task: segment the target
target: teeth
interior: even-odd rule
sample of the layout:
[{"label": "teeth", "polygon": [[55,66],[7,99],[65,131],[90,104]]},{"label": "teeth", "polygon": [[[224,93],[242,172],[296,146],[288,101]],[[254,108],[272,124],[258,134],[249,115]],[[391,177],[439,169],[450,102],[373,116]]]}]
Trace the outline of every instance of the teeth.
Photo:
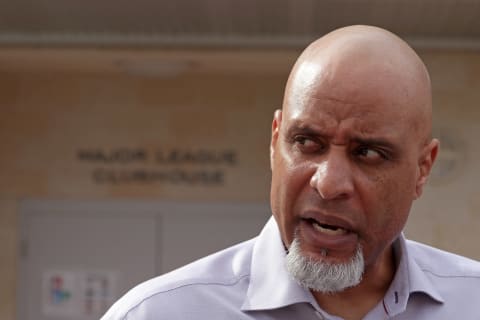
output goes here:
[{"label": "teeth", "polygon": [[315,222],[314,221],[313,225],[316,230],[322,233],[330,235],[343,235],[347,233],[347,232],[345,229],[338,227],[335,229],[322,227],[322,226]]}]

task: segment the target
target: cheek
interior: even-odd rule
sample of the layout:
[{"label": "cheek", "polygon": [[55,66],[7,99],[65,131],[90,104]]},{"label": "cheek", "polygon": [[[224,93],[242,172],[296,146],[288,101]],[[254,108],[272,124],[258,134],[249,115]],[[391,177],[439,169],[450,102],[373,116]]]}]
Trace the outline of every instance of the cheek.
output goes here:
[{"label": "cheek", "polygon": [[298,207],[301,203],[302,195],[309,186],[309,175],[312,170],[305,161],[299,164],[292,157],[284,156],[278,154],[274,161],[272,176],[271,195],[270,195],[272,211],[281,231],[283,240],[288,244],[292,241],[296,225],[296,214]]},{"label": "cheek", "polygon": [[366,209],[370,214],[368,218],[370,226],[385,238],[395,237],[403,228],[407,220],[412,203],[415,186],[413,176],[403,171],[403,174],[379,174],[370,178],[368,187],[369,197],[365,202],[375,207]]},{"label": "cheek", "polygon": [[303,190],[309,185],[308,168],[301,166],[295,166],[290,163],[282,163],[277,167],[282,169],[272,174],[272,182],[271,197],[277,205],[279,214],[286,215],[293,215],[294,207]]},{"label": "cheek", "polygon": [[[277,191],[280,191],[282,196],[288,199],[294,198],[306,185],[309,185],[310,178],[313,173],[312,167],[310,163],[304,159],[298,159],[284,148],[280,148],[274,161],[274,170],[272,180],[276,185]],[[280,194],[276,196],[281,198]]]}]

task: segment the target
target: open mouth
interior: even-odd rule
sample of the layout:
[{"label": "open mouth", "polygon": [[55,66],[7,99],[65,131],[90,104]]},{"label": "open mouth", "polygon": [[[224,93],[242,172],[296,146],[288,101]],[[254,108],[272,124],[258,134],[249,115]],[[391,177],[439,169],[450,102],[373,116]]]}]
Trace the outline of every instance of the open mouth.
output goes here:
[{"label": "open mouth", "polygon": [[332,235],[336,236],[341,235],[345,235],[349,233],[349,231],[339,226],[322,223],[319,222],[314,219],[307,219],[308,222],[311,223],[315,230],[327,235]]}]

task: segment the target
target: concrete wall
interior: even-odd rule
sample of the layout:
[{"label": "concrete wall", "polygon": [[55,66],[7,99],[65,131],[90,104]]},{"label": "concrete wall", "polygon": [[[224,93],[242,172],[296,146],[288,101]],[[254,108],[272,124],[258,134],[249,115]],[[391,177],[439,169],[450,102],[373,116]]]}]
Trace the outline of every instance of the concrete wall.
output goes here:
[{"label": "concrete wall", "polygon": [[[191,52],[127,53],[120,50],[106,53],[89,50],[64,51],[4,50],[0,52],[0,141],[2,148],[0,165],[0,319],[15,319],[15,293],[18,203],[25,198],[74,199],[160,199],[180,201],[268,201],[269,181],[268,145],[273,110],[281,105],[284,84],[290,68],[298,52]],[[409,237],[478,259],[480,255],[476,247],[480,222],[480,195],[476,183],[480,177],[480,166],[475,159],[479,156],[480,112],[476,106],[480,98],[480,55],[473,53],[438,51],[426,52],[421,53],[431,71],[435,104],[434,119],[435,131],[445,142],[437,170],[422,199],[416,203],[406,231]],[[154,74],[128,67],[128,59],[158,61],[166,56],[170,59],[179,56],[189,64],[187,70],[160,71]],[[165,156],[176,151],[176,161],[167,163]],[[203,156],[216,160],[198,160]]]}]

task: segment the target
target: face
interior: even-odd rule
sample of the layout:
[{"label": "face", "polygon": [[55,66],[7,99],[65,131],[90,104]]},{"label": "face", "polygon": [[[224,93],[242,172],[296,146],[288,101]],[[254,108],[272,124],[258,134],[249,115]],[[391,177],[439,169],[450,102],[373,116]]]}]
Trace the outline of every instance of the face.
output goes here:
[{"label": "face", "polygon": [[378,265],[385,253],[404,227],[413,200],[419,196],[436,154],[436,142],[425,143],[414,123],[415,116],[411,111],[411,101],[385,83],[385,88],[373,83],[346,83],[331,81],[318,81],[310,90],[290,88],[291,94],[286,96],[283,110],[275,113],[272,127],[271,160],[272,173],[271,206],[285,244],[289,246],[295,237],[299,240],[301,253],[315,260],[342,263],[351,260],[358,248],[362,248],[366,269]]}]

